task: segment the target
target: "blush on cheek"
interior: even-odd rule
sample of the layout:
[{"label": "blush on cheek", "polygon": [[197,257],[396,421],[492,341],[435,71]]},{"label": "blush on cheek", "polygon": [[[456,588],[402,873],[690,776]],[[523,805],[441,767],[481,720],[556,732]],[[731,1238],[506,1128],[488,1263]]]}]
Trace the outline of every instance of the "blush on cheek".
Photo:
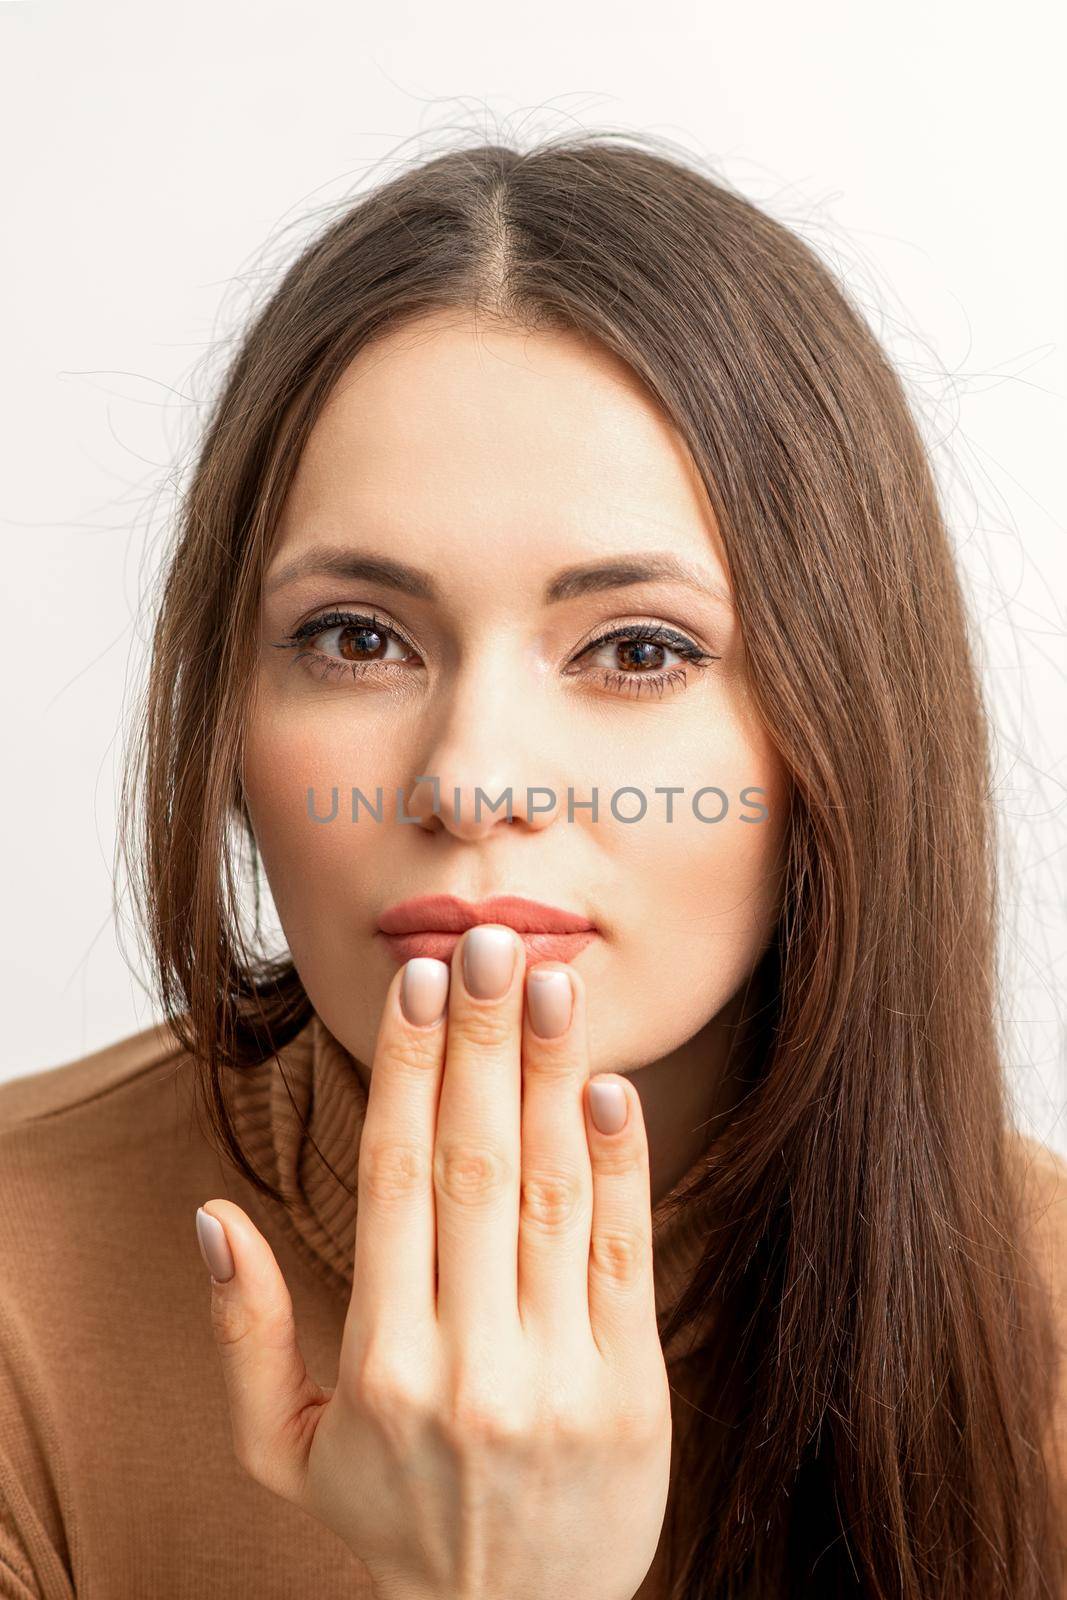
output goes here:
[{"label": "blush on cheek", "polygon": [[[321,742],[294,731],[286,736],[275,724],[253,725],[246,740],[243,779],[246,799],[255,835],[278,912],[284,923],[303,913],[306,900],[319,901],[351,858],[354,830],[345,826],[351,807],[338,778],[337,764],[324,757]],[[338,788],[338,810],[333,822],[316,822],[309,813],[308,790],[312,790],[316,815],[329,818],[332,810],[332,789]]]}]

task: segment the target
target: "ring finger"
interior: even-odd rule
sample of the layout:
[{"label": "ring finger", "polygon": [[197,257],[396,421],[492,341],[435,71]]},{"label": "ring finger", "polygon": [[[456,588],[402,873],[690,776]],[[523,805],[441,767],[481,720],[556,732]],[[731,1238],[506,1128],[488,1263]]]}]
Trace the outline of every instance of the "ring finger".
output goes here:
[{"label": "ring finger", "polygon": [[522,1173],[519,1248],[519,1304],[523,1327],[537,1326],[540,1338],[572,1347],[575,1334],[590,1339],[588,1281],[593,1199],[592,1169],[582,1099],[589,1064],[584,984],[576,970],[538,964],[527,973],[522,1058]]}]

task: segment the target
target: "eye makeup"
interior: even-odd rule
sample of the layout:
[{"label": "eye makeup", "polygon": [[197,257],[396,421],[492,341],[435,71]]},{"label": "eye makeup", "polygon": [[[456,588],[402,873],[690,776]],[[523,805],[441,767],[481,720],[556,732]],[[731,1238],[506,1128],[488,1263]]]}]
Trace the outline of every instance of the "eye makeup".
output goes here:
[{"label": "eye makeup", "polygon": [[[686,687],[688,667],[701,673],[721,657],[705,650],[685,634],[665,623],[650,620],[620,624],[586,642],[563,673],[568,677],[594,677],[611,690],[632,696],[648,691],[661,694],[667,688]],[[376,615],[334,608],[308,619],[276,643],[273,648],[294,650],[294,659],[324,680],[329,677],[353,680],[370,675],[380,678],[393,676],[397,668],[409,669],[411,660],[360,660],[352,652],[367,648],[358,641],[368,635],[382,643],[369,648],[387,648],[390,640],[412,655],[418,655],[401,633]],[[582,668],[577,664],[593,653],[613,643],[624,648],[630,665],[619,667]],[[656,656],[666,651],[678,656],[685,666],[643,672],[640,667],[648,664],[648,652]],[[334,656],[317,643],[335,634],[337,647],[348,653]]]}]

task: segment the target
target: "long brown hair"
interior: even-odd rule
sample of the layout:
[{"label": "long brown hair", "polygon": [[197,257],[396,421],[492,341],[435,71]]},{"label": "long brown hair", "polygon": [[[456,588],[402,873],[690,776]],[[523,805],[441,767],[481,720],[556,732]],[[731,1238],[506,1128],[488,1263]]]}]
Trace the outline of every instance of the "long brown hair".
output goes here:
[{"label": "long brown hair", "polygon": [[[239,787],[242,729],[254,675],[260,581],[278,515],[304,443],[335,382],[360,348],[419,314],[450,307],[519,327],[577,329],[619,355],[643,379],[691,449],[722,530],[755,698],[793,784],[781,925],[766,960],[767,1002],[744,1096],[715,1140],[706,1178],[722,1215],[679,1319],[714,1297],[720,1333],[699,1374],[705,1398],[686,1437],[685,1491],[668,1508],[673,1596],[863,1596],[921,1600],[1024,1600],[1058,1591],[1042,1429],[1053,1391],[1051,1316],[1019,1249],[1021,1196],[994,1020],[995,871],[984,714],[961,593],[929,462],[902,386],[861,313],[807,244],[698,164],[652,140],[607,133],[547,141],[527,153],[496,143],[449,150],[384,181],[320,229],[248,324],[202,437],[161,596],[141,734],[143,794],[128,776],[125,814],[141,818],[131,871],[167,1017],[195,1061],[213,1135],[254,1185],[283,1200],[245,1161],[227,1111],[223,1072],[266,1060],[308,1022],[311,1006],[289,958],[268,958],[242,927],[242,886],[259,881],[255,844]],[[730,1433],[727,1451],[701,1442],[704,1410]]]}]

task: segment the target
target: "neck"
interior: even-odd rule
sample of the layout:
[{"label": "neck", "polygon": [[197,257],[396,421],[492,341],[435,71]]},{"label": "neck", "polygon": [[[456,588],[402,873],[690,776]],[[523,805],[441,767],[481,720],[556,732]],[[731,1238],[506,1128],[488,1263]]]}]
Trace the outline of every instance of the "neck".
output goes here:
[{"label": "neck", "polygon": [[641,1100],[649,1144],[651,1201],[654,1207],[701,1156],[738,1100],[743,1087],[734,1069],[736,1043],[742,1030],[744,991],[740,991],[716,1016],[681,1046],[664,1057],[634,1071],[631,1076]]}]

